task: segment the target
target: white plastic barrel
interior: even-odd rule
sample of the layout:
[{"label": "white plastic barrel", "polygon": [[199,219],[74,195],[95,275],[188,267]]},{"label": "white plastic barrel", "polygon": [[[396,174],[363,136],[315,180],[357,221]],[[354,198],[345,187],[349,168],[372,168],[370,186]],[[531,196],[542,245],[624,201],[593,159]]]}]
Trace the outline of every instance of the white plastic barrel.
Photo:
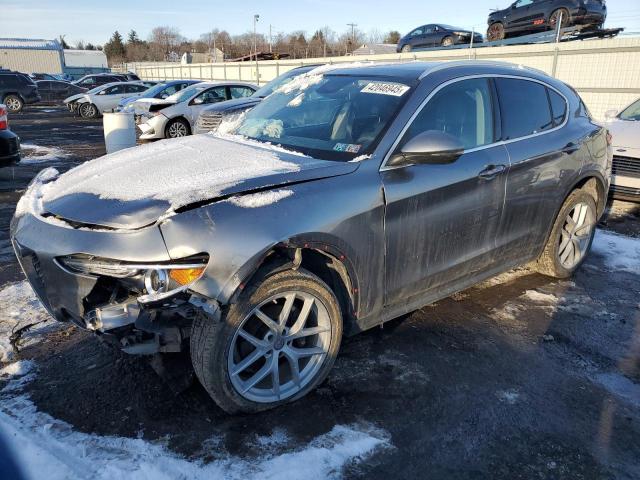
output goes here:
[{"label": "white plastic barrel", "polygon": [[110,113],[105,112],[103,115],[103,125],[106,150],[107,153],[112,153],[122,149],[132,147],[136,145],[136,135],[134,114],[122,112]]}]

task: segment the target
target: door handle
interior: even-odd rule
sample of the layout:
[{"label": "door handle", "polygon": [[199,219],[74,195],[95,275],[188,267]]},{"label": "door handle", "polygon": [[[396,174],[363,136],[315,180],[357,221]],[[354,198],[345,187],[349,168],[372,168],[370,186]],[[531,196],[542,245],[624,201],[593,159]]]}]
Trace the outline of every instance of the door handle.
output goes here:
[{"label": "door handle", "polygon": [[478,175],[478,177],[487,180],[493,179],[494,178],[506,170],[506,167],[503,163],[499,165],[487,165],[485,169],[481,171]]}]

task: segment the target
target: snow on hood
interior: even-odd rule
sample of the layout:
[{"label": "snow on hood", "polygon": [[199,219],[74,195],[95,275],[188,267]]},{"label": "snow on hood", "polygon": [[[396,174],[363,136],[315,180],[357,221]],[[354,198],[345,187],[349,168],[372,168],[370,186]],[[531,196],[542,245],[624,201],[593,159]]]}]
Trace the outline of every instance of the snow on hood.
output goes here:
[{"label": "snow on hood", "polygon": [[52,169],[37,177],[18,204],[16,218],[28,213],[42,216],[44,212],[69,221],[112,228],[139,228],[152,223],[178,209],[199,202],[285,184],[347,173],[355,169],[353,164],[318,160],[271,145],[229,136],[222,138],[209,135],[197,135],[178,139],[165,140],[123,150],[85,163],[60,176]]}]

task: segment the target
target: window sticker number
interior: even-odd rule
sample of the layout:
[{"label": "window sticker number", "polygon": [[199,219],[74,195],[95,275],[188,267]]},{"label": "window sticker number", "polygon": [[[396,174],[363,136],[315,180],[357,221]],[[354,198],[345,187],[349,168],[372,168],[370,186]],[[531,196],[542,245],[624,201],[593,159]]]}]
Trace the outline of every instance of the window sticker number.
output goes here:
[{"label": "window sticker number", "polygon": [[399,97],[403,95],[408,91],[410,87],[402,84],[397,83],[369,82],[361,91],[362,93],[366,93],[388,95],[395,96]]}]

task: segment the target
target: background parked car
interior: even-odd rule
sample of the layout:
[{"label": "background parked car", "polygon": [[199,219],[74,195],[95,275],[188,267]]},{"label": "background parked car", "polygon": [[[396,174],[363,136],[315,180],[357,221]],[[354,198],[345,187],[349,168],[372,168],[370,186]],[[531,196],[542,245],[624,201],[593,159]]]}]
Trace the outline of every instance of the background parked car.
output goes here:
[{"label": "background parked car", "polygon": [[0,103],[4,104],[9,112],[14,113],[20,112],[23,108],[25,104],[30,104],[35,103],[41,100],[37,87],[33,80],[26,75],[26,74],[4,70],[0,72]]},{"label": "background parked car", "polygon": [[[469,44],[471,41],[472,32],[464,29],[443,24],[428,24],[415,29],[400,39],[397,46],[397,52],[408,52],[416,48],[426,48],[438,46],[449,46],[457,44]],[[481,34],[475,33],[473,43],[480,43],[484,40]]]},{"label": "background parked car", "polygon": [[121,75],[109,74],[90,74],[83,77],[73,82],[72,83],[81,87],[88,88],[90,89],[104,84],[116,82],[127,81],[127,78]]},{"label": "background parked car", "polygon": [[117,106],[119,101],[123,98],[141,94],[149,88],[144,82],[116,82],[101,86],[82,94],[74,95],[64,100],[65,104],[69,105],[71,110],[78,113],[84,118],[94,118],[107,111],[113,111]]},{"label": "background parked car", "polygon": [[612,135],[613,151],[612,181],[611,190],[614,197],[632,201],[640,202],[640,98],[619,113],[614,110],[606,112],[607,122],[607,127]]},{"label": "background parked car", "polygon": [[599,28],[604,24],[607,13],[605,0],[517,0],[508,8],[491,12],[488,19],[487,41],[501,40],[509,36],[514,36],[557,28],[557,24],[562,14],[562,28],[578,25],[589,26]]},{"label": "background parked car", "polygon": [[39,80],[35,82],[41,97],[41,102],[51,104],[60,104],[67,98],[71,96],[87,92],[88,89],[66,82],[55,80]]},{"label": "background parked car", "polygon": [[[120,101],[117,108],[122,111],[133,112],[139,114],[146,110],[147,112],[149,104],[161,102],[172,95],[190,86],[201,82],[198,80],[173,80],[153,86],[139,96],[127,97]],[[138,110],[135,109],[137,104]],[[142,110],[144,104],[144,110]]]},{"label": "background parked car", "polygon": [[15,165],[20,161],[21,150],[19,137],[8,128],[8,114],[7,107],[0,103],[0,167]]},{"label": "background parked car", "polygon": [[291,81],[295,77],[305,73],[319,66],[319,64],[295,68],[284,73],[274,79],[256,91],[253,95],[246,97],[236,98],[223,102],[212,105],[203,109],[198,118],[194,133],[199,134],[209,132],[216,129],[225,116],[243,112],[252,108],[277,89]]},{"label": "background parked car", "polygon": [[144,140],[183,137],[191,134],[200,113],[208,105],[225,101],[236,98],[243,98],[251,95],[258,89],[255,85],[244,82],[203,82],[191,86],[167,98],[165,102],[150,105],[147,113],[143,114],[138,125],[142,133],[140,138]]}]

